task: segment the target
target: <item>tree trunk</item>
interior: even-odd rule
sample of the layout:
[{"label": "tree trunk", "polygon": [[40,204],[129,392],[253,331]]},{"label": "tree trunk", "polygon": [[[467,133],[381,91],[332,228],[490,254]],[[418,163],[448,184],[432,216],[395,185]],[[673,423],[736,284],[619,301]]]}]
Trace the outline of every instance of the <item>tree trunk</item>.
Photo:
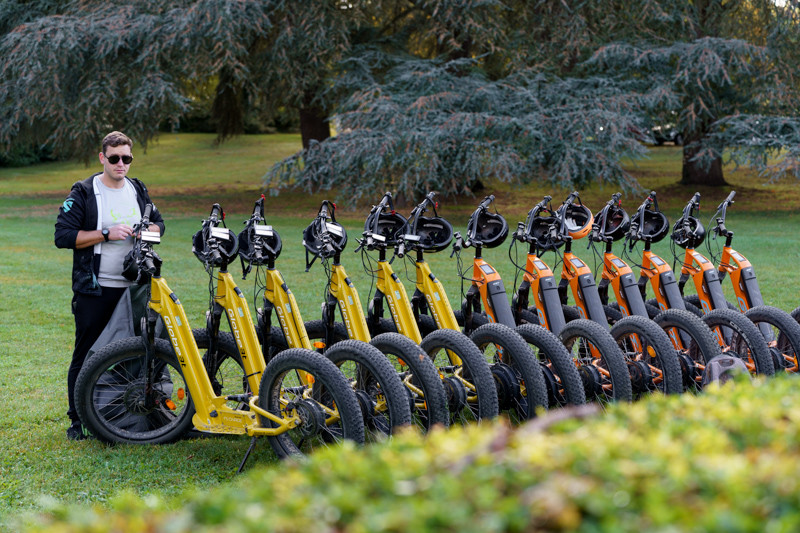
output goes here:
[{"label": "tree trunk", "polygon": [[682,177],[680,183],[684,185],[692,185],[723,186],[728,185],[724,178],[722,164],[722,158],[718,157],[707,167],[699,161],[691,161],[699,151],[688,143],[683,148]]},{"label": "tree trunk", "polygon": [[315,140],[321,142],[330,137],[330,129],[326,114],[322,109],[316,106],[303,107],[299,111],[301,136],[303,148],[308,149],[311,140]]},{"label": "tree trunk", "polygon": [[223,68],[221,72],[219,81],[215,91],[215,96],[210,113],[216,123],[217,137],[215,141],[218,145],[227,139],[244,133],[244,120],[243,91],[240,84],[236,83],[229,69]]}]

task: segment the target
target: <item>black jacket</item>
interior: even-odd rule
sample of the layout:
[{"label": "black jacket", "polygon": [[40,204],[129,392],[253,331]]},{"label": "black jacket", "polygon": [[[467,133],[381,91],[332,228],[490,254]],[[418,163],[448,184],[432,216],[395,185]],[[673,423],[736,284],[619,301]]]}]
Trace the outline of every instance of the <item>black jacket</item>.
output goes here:
[{"label": "black jacket", "polygon": [[[95,255],[93,245],[79,250],[74,248],[79,230],[92,231],[97,230],[97,204],[93,190],[93,181],[96,174],[87,179],[74,183],[68,196],[60,208],[55,227],[54,239],[56,247],[73,249],[72,290],[77,293],[90,294],[100,294],[101,290],[97,280],[100,263],[100,255]],[[146,204],[152,202],[144,184],[136,178],[127,178],[134,187],[139,208],[142,213]],[[165,225],[159,211],[154,206],[150,222],[158,225],[162,234],[165,230]]]}]

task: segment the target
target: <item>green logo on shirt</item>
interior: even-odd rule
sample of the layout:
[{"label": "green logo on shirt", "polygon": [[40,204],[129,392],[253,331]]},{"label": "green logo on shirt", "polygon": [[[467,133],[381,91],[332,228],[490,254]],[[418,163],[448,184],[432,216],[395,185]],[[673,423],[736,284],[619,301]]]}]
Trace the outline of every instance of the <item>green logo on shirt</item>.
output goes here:
[{"label": "green logo on shirt", "polygon": [[62,208],[64,212],[69,212],[71,208],[74,201],[75,200],[71,198],[67,198],[62,204]]}]

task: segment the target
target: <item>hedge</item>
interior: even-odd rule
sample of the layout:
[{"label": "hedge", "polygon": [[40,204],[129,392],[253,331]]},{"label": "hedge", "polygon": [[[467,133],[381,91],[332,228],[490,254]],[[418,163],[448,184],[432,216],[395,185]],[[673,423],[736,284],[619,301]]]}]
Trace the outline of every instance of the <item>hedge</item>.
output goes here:
[{"label": "hedge", "polygon": [[171,500],[121,493],[105,507],[66,507],[52,502],[49,509],[18,524],[31,531],[156,532],[342,531],[347,532],[447,530],[457,532],[529,531],[800,531],[800,383],[795,376],[783,376],[766,381],[741,381],[711,388],[699,396],[655,397],[630,405],[611,406],[604,411],[591,407],[552,412],[524,426],[510,428],[503,422],[436,431],[426,436],[406,432],[384,444],[360,448],[348,446],[318,452],[307,461],[254,469],[229,485]]}]

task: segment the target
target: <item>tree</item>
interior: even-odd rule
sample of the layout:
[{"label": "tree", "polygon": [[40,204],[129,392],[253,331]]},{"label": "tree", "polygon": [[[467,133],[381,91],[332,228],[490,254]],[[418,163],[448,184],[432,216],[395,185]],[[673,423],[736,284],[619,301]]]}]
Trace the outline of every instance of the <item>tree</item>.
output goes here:
[{"label": "tree", "polygon": [[330,107],[319,95],[337,61],[349,48],[350,28],[361,12],[337,2],[318,0],[312,2],[215,0],[136,0],[118,5],[94,0],[59,2],[10,0],[0,6],[0,54],[5,59],[0,68],[0,147],[9,147],[26,139],[50,145],[62,154],[86,157],[95,150],[99,138],[110,128],[123,129],[145,146],[165,121],[176,123],[190,110],[197,86],[214,85],[212,110],[220,140],[242,133],[245,109],[258,105],[272,110],[287,105],[299,111],[303,143],[328,138]]},{"label": "tree", "polygon": [[1,38],[0,53],[5,60],[0,67],[0,143],[7,147],[25,136],[54,147],[59,153],[87,158],[97,149],[98,140],[110,129],[124,130],[144,145],[157,134],[159,124],[166,120],[178,121],[191,105],[186,93],[186,86],[196,81],[220,77],[230,83],[245,83],[249,74],[247,45],[270,29],[270,20],[260,5],[232,0],[181,2],[136,1],[121,5],[104,2],[74,0],[55,13],[51,11],[14,27]]},{"label": "tree", "polygon": [[[272,169],[265,178],[270,187],[298,184],[311,189],[335,187],[357,196],[364,185],[393,188],[410,196],[434,187],[449,193],[468,192],[487,175],[506,180],[542,180],[577,187],[595,180],[634,185],[620,164],[622,158],[644,156],[649,124],[675,120],[687,141],[684,151],[684,181],[698,183],[723,183],[722,156],[764,168],[770,154],[789,154],[776,169],[796,172],[794,145],[800,144],[795,117],[799,101],[798,0],[780,6],[769,0],[577,0],[568,3],[545,0],[310,0],[302,3],[285,0],[132,0],[120,5],[93,0],[9,0],[0,6],[0,150],[33,139],[66,154],[88,156],[108,128],[123,129],[145,145],[165,121],[178,123],[192,106],[199,87],[213,87],[213,110],[220,140],[242,132],[245,111],[292,106],[301,118],[303,150]],[[338,136],[330,138],[329,119],[335,122]]]},{"label": "tree", "polygon": [[[768,156],[785,156],[771,171],[798,173],[796,148],[800,141],[796,111],[798,107],[798,2],[780,6],[769,0],[671,0],[542,2],[405,2],[411,6],[436,4],[449,15],[433,22],[407,19],[406,30],[397,30],[395,35],[425,35],[415,40],[357,48],[343,63],[333,87],[347,88],[335,112],[343,134],[302,151],[273,168],[265,181],[270,186],[291,183],[310,188],[342,187],[347,195],[359,196],[361,185],[392,188],[411,194],[434,187],[448,193],[467,192],[480,178],[490,176],[509,181],[537,179],[577,187],[595,179],[630,186],[634,181],[621,169],[621,158],[643,156],[640,141],[651,139],[648,126],[673,121],[685,139],[682,183],[724,185],[723,154],[735,162],[767,169]],[[408,45],[427,41],[443,45],[432,49]]]},{"label": "tree", "polygon": [[[767,168],[767,155],[775,155],[800,143],[795,114],[800,105],[800,70],[796,47],[800,22],[797,2],[783,7],[770,0],[696,0],[667,2],[645,2],[631,7],[632,11],[644,14],[637,25],[639,38],[631,36],[627,42],[607,44],[600,47],[588,63],[590,69],[605,73],[617,81],[622,88],[645,95],[646,111],[662,122],[675,122],[685,141],[681,184],[724,185],[723,158],[728,148],[731,159],[739,162],[748,161],[763,170]],[[783,172],[795,166],[790,158],[774,169]]]},{"label": "tree", "polygon": [[276,166],[266,177],[267,186],[277,188],[284,184],[300,185],[308,189],[338,187],[345,196],[359,198],[365,191],[388,188],[410,197],[433,188],[448,194],[471,192],[475,184],[488,176],[507,181],[543,179],[559,185],[576,187],[598,180],[630,185],[634,182],[623,170],[618,159],[645,153],[639,141],[643,124],[635,112],[638,96],[609,91],[610,85],[602,78],[560,78],[557,71],[537,69],[537,65],[513,64],[525,51],[519,48],[524,31],[507,32],[515,13],[500,1],[461,0],[446,2],[398,2],[408,8],[391,20],[392,32],[380,25],[384,39],[373,39],[354,47],[352,54],[342,61],[328,94],[345,94],[336,108],[339,135],[306,149]]}]

